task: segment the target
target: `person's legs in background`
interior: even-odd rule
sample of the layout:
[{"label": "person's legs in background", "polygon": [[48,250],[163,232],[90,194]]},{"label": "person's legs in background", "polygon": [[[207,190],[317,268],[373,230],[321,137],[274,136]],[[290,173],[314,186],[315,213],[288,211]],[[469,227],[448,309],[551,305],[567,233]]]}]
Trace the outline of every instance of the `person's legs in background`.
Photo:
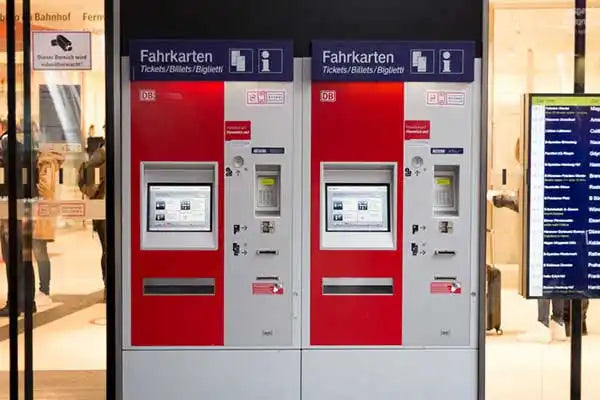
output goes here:
[{"label": "person's legs in background", "polygon": [[93,220],[93,229],[97,232],[102,249],[101,261],[102,277],[104,285],[104,301],[106,301],[106,276],[107,260],[106,237],[106,220]]},{"label": "person's legs in background", "polygon": [[[30,286],[26,288],[25,281],[25,273],[30,272],[32,278],[33,276],[33,264],[29,261],[24,263],[23,256],[23,248],[21,243],[17,250],[17,265],[15,266],[10,265],[8,258],[9,258],[8,249],[8,234],[0,225],[0,245],[2,248],[2,252],[6,267],[7,283],[10,281],[10,268],[17,268],[18,302],[17,306],[19,314],[25,311],[25,298],[26,290],[30,292],[32,299],[34,294],[34,284],[33,279]],[[8,300],[4,308],[0,309],[0,317],[9,317],[9,307]],[[22,233],[23,233],[22,227],[18,226],[17,235],[23,239]],[[36,304],[34,300],[33,307],[33,312],[36,312]]]},{"label": "person's legs in background", "polygon": [[39,288],[39,292],[36,296],[36,302],[38,306],[45,306],[52,303],[50,295],[51,264],[47,249],[47,240],[32,239],[32,248],[34,257],[38,267]]},{"label": "person's legs in background", "polygon": [[566,336],[564,328],[565,321],[564,316],[564,306],[565,300],[561,299],[552,299],[552,315],[550,323],[551,335],[553,340],[557,340],[562,341],[566,340]]},{"label": "person's legs in background", "polygon": [[563,299],[552,299],[552,320],[556,322],[561,325],[564,323],[564,304],[565,300]]},{"label": "person's legs in background", "polygon": [[[565,322],[565,331],[567,336],[570,337],[571,331],[571,325],[570,327],[571,319],[571,301],[565,299],[563,309],[564,311],[563,318]],[[588,335],[587,324],[587,313],[589,306],[589,299],[582,299],[582,335]]]},{"label": "person's legs in background", "polygon": [[[563,326],[565,321],[564,316],[564,300],[560,299],[538,299],[538,324],[525,334],[519,336],[519,340],[524,341],[531,342],[548,343],[554,340],[562,341],[566,339]],[[551,311],[550,306],[552,303],[552,314],[549,312]]]},{"label": "person's legs in background", "polygon": [[538,299],[537,303],[538,307],[538,323],[525,333],[518,336],[519,341],[527,342],[546,343],[550,343],[552,339],[550,328],[550,300],[546,299]]},{"label": "person's legs in background", "polygon": [[546,299],[538,299],[538,322],[542,323],[547,329],[549,327],[550,317],[549,318],[550,312],[550,300]]},{"label": "person's legs in background", "polygon": [[[10,277],[9,278],[8,258],[9,257],[8,250],[8,236],[5,232],[4,227],[0,223],[0,244],[2,256],[5,266],[6,278],[7,286],[8,288],[8,284]],[[7,294],[7,300],[2,310],[7,307],[8,303],[8,292]]]},{"label": "person's legs in background", "polygon": [[[17,230],[18,236],[21,240],[19,245],[18,260],[17,265],[19,285],[19,312],[23,312],[25,309],[25,299],[27,295],[33,300],[33,312],[36,312],[35,291],[35,277],[33,265],[33,251],[32,247],[33,243],[32,238],[33,225],[31,220],[24,220],[22,223],[17,225]],[[29,286],[25,283],[29,281]]]}]

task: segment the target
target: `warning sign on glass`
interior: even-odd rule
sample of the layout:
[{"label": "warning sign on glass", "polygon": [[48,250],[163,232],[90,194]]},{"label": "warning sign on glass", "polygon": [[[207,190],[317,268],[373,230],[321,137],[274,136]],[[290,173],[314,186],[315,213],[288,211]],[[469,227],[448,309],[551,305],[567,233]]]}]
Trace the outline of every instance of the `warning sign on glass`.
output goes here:
[{"label": "warning sign on glass", "polygon": [[91,36],[91,32],[65,31],[33,31],[32,38],[33,70],[91,70],[92,66]]}]

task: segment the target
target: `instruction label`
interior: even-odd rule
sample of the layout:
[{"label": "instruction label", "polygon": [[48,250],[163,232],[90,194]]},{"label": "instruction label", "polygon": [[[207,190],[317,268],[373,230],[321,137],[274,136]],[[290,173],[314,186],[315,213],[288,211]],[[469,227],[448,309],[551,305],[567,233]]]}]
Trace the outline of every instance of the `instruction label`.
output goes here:
[{"label": "instruction label", "polygon": [[225,121],[225,141],[251,141],[251,121]]},{"label": "instruction label", "polygon": [[461,286],[459,282],[453,281],[435,281],[430,283],[430,294],[461,294],[462,292]]},{"label": "instruction label", "polygon": [[252,285],[252,295],[283,295],[284,291],[282,286],[276,283],[254,282]]},{"label": "instruction label", "polygon": [[405,140],[429,140],[431,132],[431,124],[429,120],[407,120],[404,127],[405,129]]},{"label": "instruction label", "polygon": [[434,106],[465,106],[466,98],[466,93],[462,91],[440,91],[428,90],[426,93],[426,99],[427,105]]}]

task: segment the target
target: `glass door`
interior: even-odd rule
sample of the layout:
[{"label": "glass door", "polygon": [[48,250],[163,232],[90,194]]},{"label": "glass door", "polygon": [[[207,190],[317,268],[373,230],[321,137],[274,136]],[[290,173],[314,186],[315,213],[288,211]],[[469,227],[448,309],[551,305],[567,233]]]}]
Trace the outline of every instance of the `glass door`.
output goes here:
[{"label": "glass door", "polygon": [[0,141],[0,243],[2,256],[0,282],[0,400],[60,398],[81,400],[106,398],[106,267],[107,261],[105,207],[106,179],[105,152],[105,93],[104,0],[0,0],[0,118],[7,133]]},{"label": "glass door", "polygon": [[[489,138],[490,148],[488,166],[490,172],[489,189],[511,192],[522,198],[522,142],[525,137],[523,97],[528,93],[574,93],[575,14],[575,1],[543,1],[515,2],[507,0],[490,0],[490,47],[489,105],[490,125]],[[486,337],[486,399],[523,398],[541,400],[556,400],[570,398],[571,341],[569,337],[570,303],[559,300],[526,300],[519,295],[523,275],[520,267],[523,225],[522,214],[507,208],[489,208],[488,221],[494,232],[493,241],[494,247],[489,248],[490,260],[502,272],[502,324],[504,333],[501,337],[490,331]],[[600,349],[600,324],[597,311],[600,300],[591,300],[583,305],[583,342],[582,371],[583,399],[600,399],[600,382],[596,377],[600,363],[595,355]],[[598,6],[588,3],[586,24],[577,24],[579,30],[585,27],[587,42],[585,65],[585,92],[591,94],[600,92],[600,14]],[[512,383],[506,386],[507,379]]]},{"label": "glass door", "polygon": [[27,105],[24,94],[28,84],[24,71],[28,68],[28,64],[22,56],[30,45],[28,38],[24,33],[28,28],[29,21],[19,17],[24,15],[23,4],[13,0],[3,0],[1,4],[1,37],[2,65],[0,71],[0,110],[2,122],[2,130],[0,138],[0,245],[4,273],[0,285],[0,365],[1,396],[14,400],[22,398],[32,398],[33,391],[32,374],[32,320],[34,311],[33,292],[26,289],[33,280],[31,264],[30,234],[32,223],[30,212],[31,187],[28,183],[31,172],[31,155],[28,149],[29,133],[27,127]]},{"label": "glass door", "polygon": [[35,280],[34,288],[37,311],[34,318],[33,335],[33,364],[35,397],[44,398],[60,393],[59,398],[81,400],[106,398],[106,266],[107,262],[105,204],[106,188],[105,79],[104,0],[26,0],[31,2],[31,88],[26,93],[31,101],[32,160],[39,189],[35,197],[32,249]]}]

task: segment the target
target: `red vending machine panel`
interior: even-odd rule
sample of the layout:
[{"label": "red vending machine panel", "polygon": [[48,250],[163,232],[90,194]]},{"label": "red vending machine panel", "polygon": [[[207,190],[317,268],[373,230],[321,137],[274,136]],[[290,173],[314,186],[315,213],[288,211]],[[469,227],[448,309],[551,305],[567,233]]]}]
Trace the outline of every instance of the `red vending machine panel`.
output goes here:
[{"label": "red vending machine panel", "polygon": [[[311,280],[310,311],[310,344],[314,346],[325,345],[402,345],[402,253],[401,249],[402,227],[402,202],[391,199],[402,199],[402,172],[404,147],[403,130],[404,92],[402,83],[384,83],[312,82],[311,161],[311,242],[310,267]],[[327,200],[324,194],[323,163],[376,164],[396,165],[393,179],[387,204],[389,218],[384,229],[391,230],[396,245],[385,249],[364,248],[348,249],[341,248],[333,249],[323,246],[323,220],[328,218],[323,209]],[[367,292],[346,285],[343,292],[328,291],[326,282],[335,280],[347,282],[388,280],[390,284],[389,290],[378,291],[377,285],[372,285]],[[367,180],[361,182],[366,185],[371,183]]]},{"label": "red vending machine panel", "polygon": [[[223,305],[224,301],[223,292],[224,261],[223,250],[223,212],[218,212],[211,222],[210,230],[217,229],[216,249],[188,250],[145,250],[142,245],[143,225],[141,218],[143,213],[141,176],[143,163],[160,162],[180,163],[203,162],[216,165],[214,190],[218,210],[223,210],[224,104],[224,82],[132,82],[131,91],[131,219],[131,339],[133,346],[223,346]],[[190,278],[199,280],[207,279],[212,281],[212,293],[198,293],[206,295],[181,295],[154,293],[145,293],[144,282],[151,279],[190,282]]]}]

